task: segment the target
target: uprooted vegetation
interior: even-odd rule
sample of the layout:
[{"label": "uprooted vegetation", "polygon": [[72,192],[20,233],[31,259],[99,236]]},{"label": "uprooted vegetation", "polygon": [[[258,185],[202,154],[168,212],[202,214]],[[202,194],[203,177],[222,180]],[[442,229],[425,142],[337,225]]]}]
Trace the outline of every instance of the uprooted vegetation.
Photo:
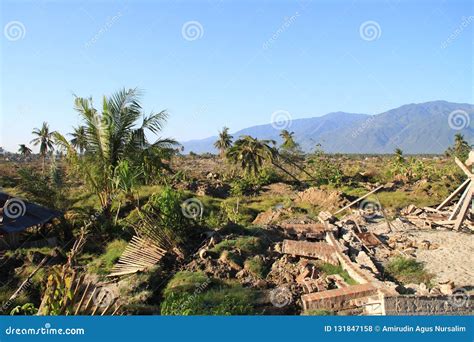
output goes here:
[{"label": "uprooted vegetation", "polygon": [[[452,292],[454,285],[438,279],[430,270],[431,264],[419,262],[420,257],[430,261],[430,253],[440,253],[437,247],[443,239],[437,237],[437,244],[409,235],[420,230],[414,223],[414,213],[423,221],[431,211],[418,208],[437,205],[465,179],[451,159],[439,156],[405,156],[399,151],[393,156],[328,155],[318,148],[314,153],[303,154],[286,133],[282,147],[270,141],[241,136],[233,144],[230,136],[220,136],[221,155],[181,155],[175,141],[158,137],[156,143],[149,141],[143,131],[159,134],[166,117],[165,113],[151,114],[144,123],[108,130],[104,139],[96,139],[90,132],[107,125],[120,125],[124,117],[130,122],[137,122],[142,113],[136,103],[128,100],[136,93],[125,91],[115,95],[131,108],[124,113],[114,101],[98,120],[84,122],[84,146],[77,146],[58,133],[47,136],[64,154],[56,159],[46,153],[21,158],[16,162],[0,161],[0,184],[9,194],[61,211],[64,215],[59,219],[24,232],[21,243],[54,235],[56,247],[25,246],[0,253],[0,302],[3,314],[70,313],[90,313],[105,307],[93,304],[102,288],[115,299],[104,314],[216,315],[289,314],[317,315],[359,313],[352,303],[343,303],[337,308],[320,308],[318,295],[347,288],[371,297],[380,287],[392,295],[402,293],[431,294]],[[82,119],[96,113],[88,100],[77,98],[75,105]],[[330,215],[378,186],[380,191],[334,216]],[[74,242],[85,225],[88,229],[82,245],[70,257]],[[66,294],[77,288],[78,297],[70,301],[53,294],[55,286]],[[400,219],[408,205],[415,205],[409,211],[411,221]],[[92,301],[90,307],[78,304],[81,294]],[[285,241],[297,241],[292,252],[285,251]],[[470,286],[473,275],[468,274],[461,285]],[[465,225],[466,240],[472,241],[469,226]],[[35,270],[45,256],[48,260],[39,270]],[[21,292],[10,301],[18,288]]]}]

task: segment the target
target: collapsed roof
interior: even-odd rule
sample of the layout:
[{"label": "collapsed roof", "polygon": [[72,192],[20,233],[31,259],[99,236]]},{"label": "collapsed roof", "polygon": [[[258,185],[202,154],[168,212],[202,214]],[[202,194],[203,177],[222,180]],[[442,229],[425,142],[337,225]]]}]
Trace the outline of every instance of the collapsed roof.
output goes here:
[{"label": "collapsed roof", "polygon": [[61,216],[60,212],[14,197],[6,193],[0,192],[0,234],[21,232],[29,228],[45,224],[53,219]]}]

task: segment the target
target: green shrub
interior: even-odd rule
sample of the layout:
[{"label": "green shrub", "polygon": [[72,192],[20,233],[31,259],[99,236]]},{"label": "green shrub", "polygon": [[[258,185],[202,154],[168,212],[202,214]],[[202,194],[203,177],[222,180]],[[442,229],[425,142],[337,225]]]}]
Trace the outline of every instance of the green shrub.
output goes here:
[{"label": "green shrub", "polygon": [[165,297],[171,294],[181,294],[191,292],[203,284],[207,283],[211,280],[202,272],[180,271],[174,275],[167,285],[164,291]]},{"label": "green shrub", "polygon": [[223,217],[227,218],[227,221],[232,222],[238,224],[245,225],[252,221],[254,217],[249,209],[245,207],[243,201],[239,198],[229,198],[221,202],[220,206],[220,210]]},{"label": "green shrub", "polygon": [[260,186],[268,185],[273,183],[280,182],[282,179],[278,173],[276,172],[274,168],[269,167],[265,167],[260,170],[256,180],[256,184]]},{"label": "green shrub", "polygon": [[433,278],[433,275],[428,273],[424,268],[424,264],[413,259],[400,256],[390,259],[385,268],[386,273],[398,281],[403,284],[415,283],[416,284],[424,283],[429,287]]},{"label": "green shrub", "polygon": [[[184,193],[176,191],[169,187],[166,187],[159,193],[151,195],[147,203],[142,207],[140,211],[136,211],[127,217],[127,223],[145,236],[158,243],[165,249],[171,249],[183,245],[192,234],[196,225],[193,219],[184,215],[184,214],[191,206],[185,209],[183,206],[185,203],[186,197]],[[192,206],[192,209],[199,208]]]},{"label": "green shrub", "polygon": [[264,279],[266,276],[268,272],[268,268],[265,264],[262,258],[255,256],[255,257],[247,259],[244,264],[245,268],[246,269],[255,277],[259,279]]},{"label": "green shrub", "polygon": [[[168,285],[164,293],[164,299],[161,305],[161,315],[249,315],[255,313],[254,305],[256,294],[253,290],[244,288],[237,284],[222,284],[216,288],[212,286],[215,284],[208,279],[196,287],[195,279],[203,280],[202,274],[190,272],[181,272],[177,279],[173,278]],[[184,279],[187,291],[183,291],[183,287],[176,286],[175,282],[182,284]]]},{"label": "green shrub", "polygon": [[66,208],[67,203],[65,194],[67,193],[67,186],[60,180],[64,178],[64,172],[54,164],[50,175],[40,173],[32,168],[21,168],[18,172],[21,179],[18,185],[19,188],[28,195],[29,199],[42,205],[49,207],[61,209]]},{"label": "green shrub", "polygon": [[235,180],[231,182],[231,188],[230,192],[232,196],[240,196],[249,195],[253,194],[256,190],[256,186],[255,182],[251,180],[252,179],[245,177],[247,178],[243,178],[235,179]]},{"label": "green shrub", "polygon": [[254,254],[263,253],[265,250],[267,246],[263,241],[261,238],[252,236],[243,236],[245,237],[240,237],[236,239],[235,246],[238,248],[243,252],[249,254]]},{"label": "green shrub", "polygon": [[321,149],[317,149],[308,161],[308,165],[313,175],[313,178],[317,180],[317,185],[331,184],[339,187],[342,183],[343,175],[342,167],[339,160],[337,160],[329,155],[325,154]]},{"label": "green shrub", "polygon": [[12,289],[6,286],[2,286],[0,289],[0,315],[6,315],[10,314],[11,310],[18,306],[23,306],[31,302],[31,299],[28,292],[24,291],[12,302],[8,302],[10,297],[14,293],[16,289]]},{"label": "green shrub", "polygon": [[245,236],[234,239],[224,240],[217,244],[209,251],[219,254],[226,250],[232,250],[236,248],[240,249],[243,253],[250,254],[254,254],[263,253],[267,246],[261,238],[252,236]]},{"label": "green shrub", "polygon": [[35,308],[34,304],[30,303],[26,303],[26,304],[16,306],[16,307],[11,310],[10,315],[36,315],[39,309]]},{"label": "green shrub", "polygon": [[343,269],[341,265],[336,266],[328,263],[323,263],[318,265],[318,268],[324,272],[325,274],[330,275],[337,274],[341,276],[347,284],[352,285],[354,285],[358,283],[352,278],[350,276],[347,271]]},{"label": "green shrub", "polygon": [[124,251],[127,245],[127,242],[123,240],[115,240],[107,244],[106,248],[105,253],[100,256],[88,264],[87,268],[90,272],[98,274],[104,275],[109,273]]},{"label": "green shrub", "polygon": [[237,240],[227,239],[229,240],[224,240],[215,245],[214,247],[209,250],[209,251],[220,255],[223,251],[227,250],[231,250],[235,247],[236,241]]}]

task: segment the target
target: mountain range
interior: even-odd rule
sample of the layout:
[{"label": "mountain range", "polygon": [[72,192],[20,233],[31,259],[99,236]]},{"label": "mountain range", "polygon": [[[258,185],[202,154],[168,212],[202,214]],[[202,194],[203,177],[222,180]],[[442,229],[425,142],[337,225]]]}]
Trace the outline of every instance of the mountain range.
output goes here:
[{"label": "mountain range", "polygon": [[[435,154],[442,153],[453,143],[455,134],[461,133],[470,144],[474,144],[474,105],[463,103],[454,103],[443,101],[434,101],[418,104],[409,104],[374,115],[339,112],[333,112],[322,116],[292,120],[275,125],[269,124],[249,127],[232,133],[234,140],[243,135],[248,135],[261,139],[271,139],[281,143],[280,130],[284,128],[294,133],[294,138],[304,152],[313,151],[318,143],[325,152],[332,153],[373,153],[380,154],[393,152],[395,148],[401,148],[405,154]],[[217,152],[213,145],[216,140],[217,136],[183,142],[184,153],[195,152],[193,153]]]}]

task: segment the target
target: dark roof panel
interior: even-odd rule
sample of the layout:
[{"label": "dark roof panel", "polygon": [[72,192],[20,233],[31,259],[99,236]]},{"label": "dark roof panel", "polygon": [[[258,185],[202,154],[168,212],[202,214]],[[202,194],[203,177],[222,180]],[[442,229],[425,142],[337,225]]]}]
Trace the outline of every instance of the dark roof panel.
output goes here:
[{"label": "dark roof panel", "polygon": [[35,226],[45,224],[53,219],[62,215],[60,212],[14,197],[0,191],[0,230],[8,233],[24,231],[26,229]]}]

